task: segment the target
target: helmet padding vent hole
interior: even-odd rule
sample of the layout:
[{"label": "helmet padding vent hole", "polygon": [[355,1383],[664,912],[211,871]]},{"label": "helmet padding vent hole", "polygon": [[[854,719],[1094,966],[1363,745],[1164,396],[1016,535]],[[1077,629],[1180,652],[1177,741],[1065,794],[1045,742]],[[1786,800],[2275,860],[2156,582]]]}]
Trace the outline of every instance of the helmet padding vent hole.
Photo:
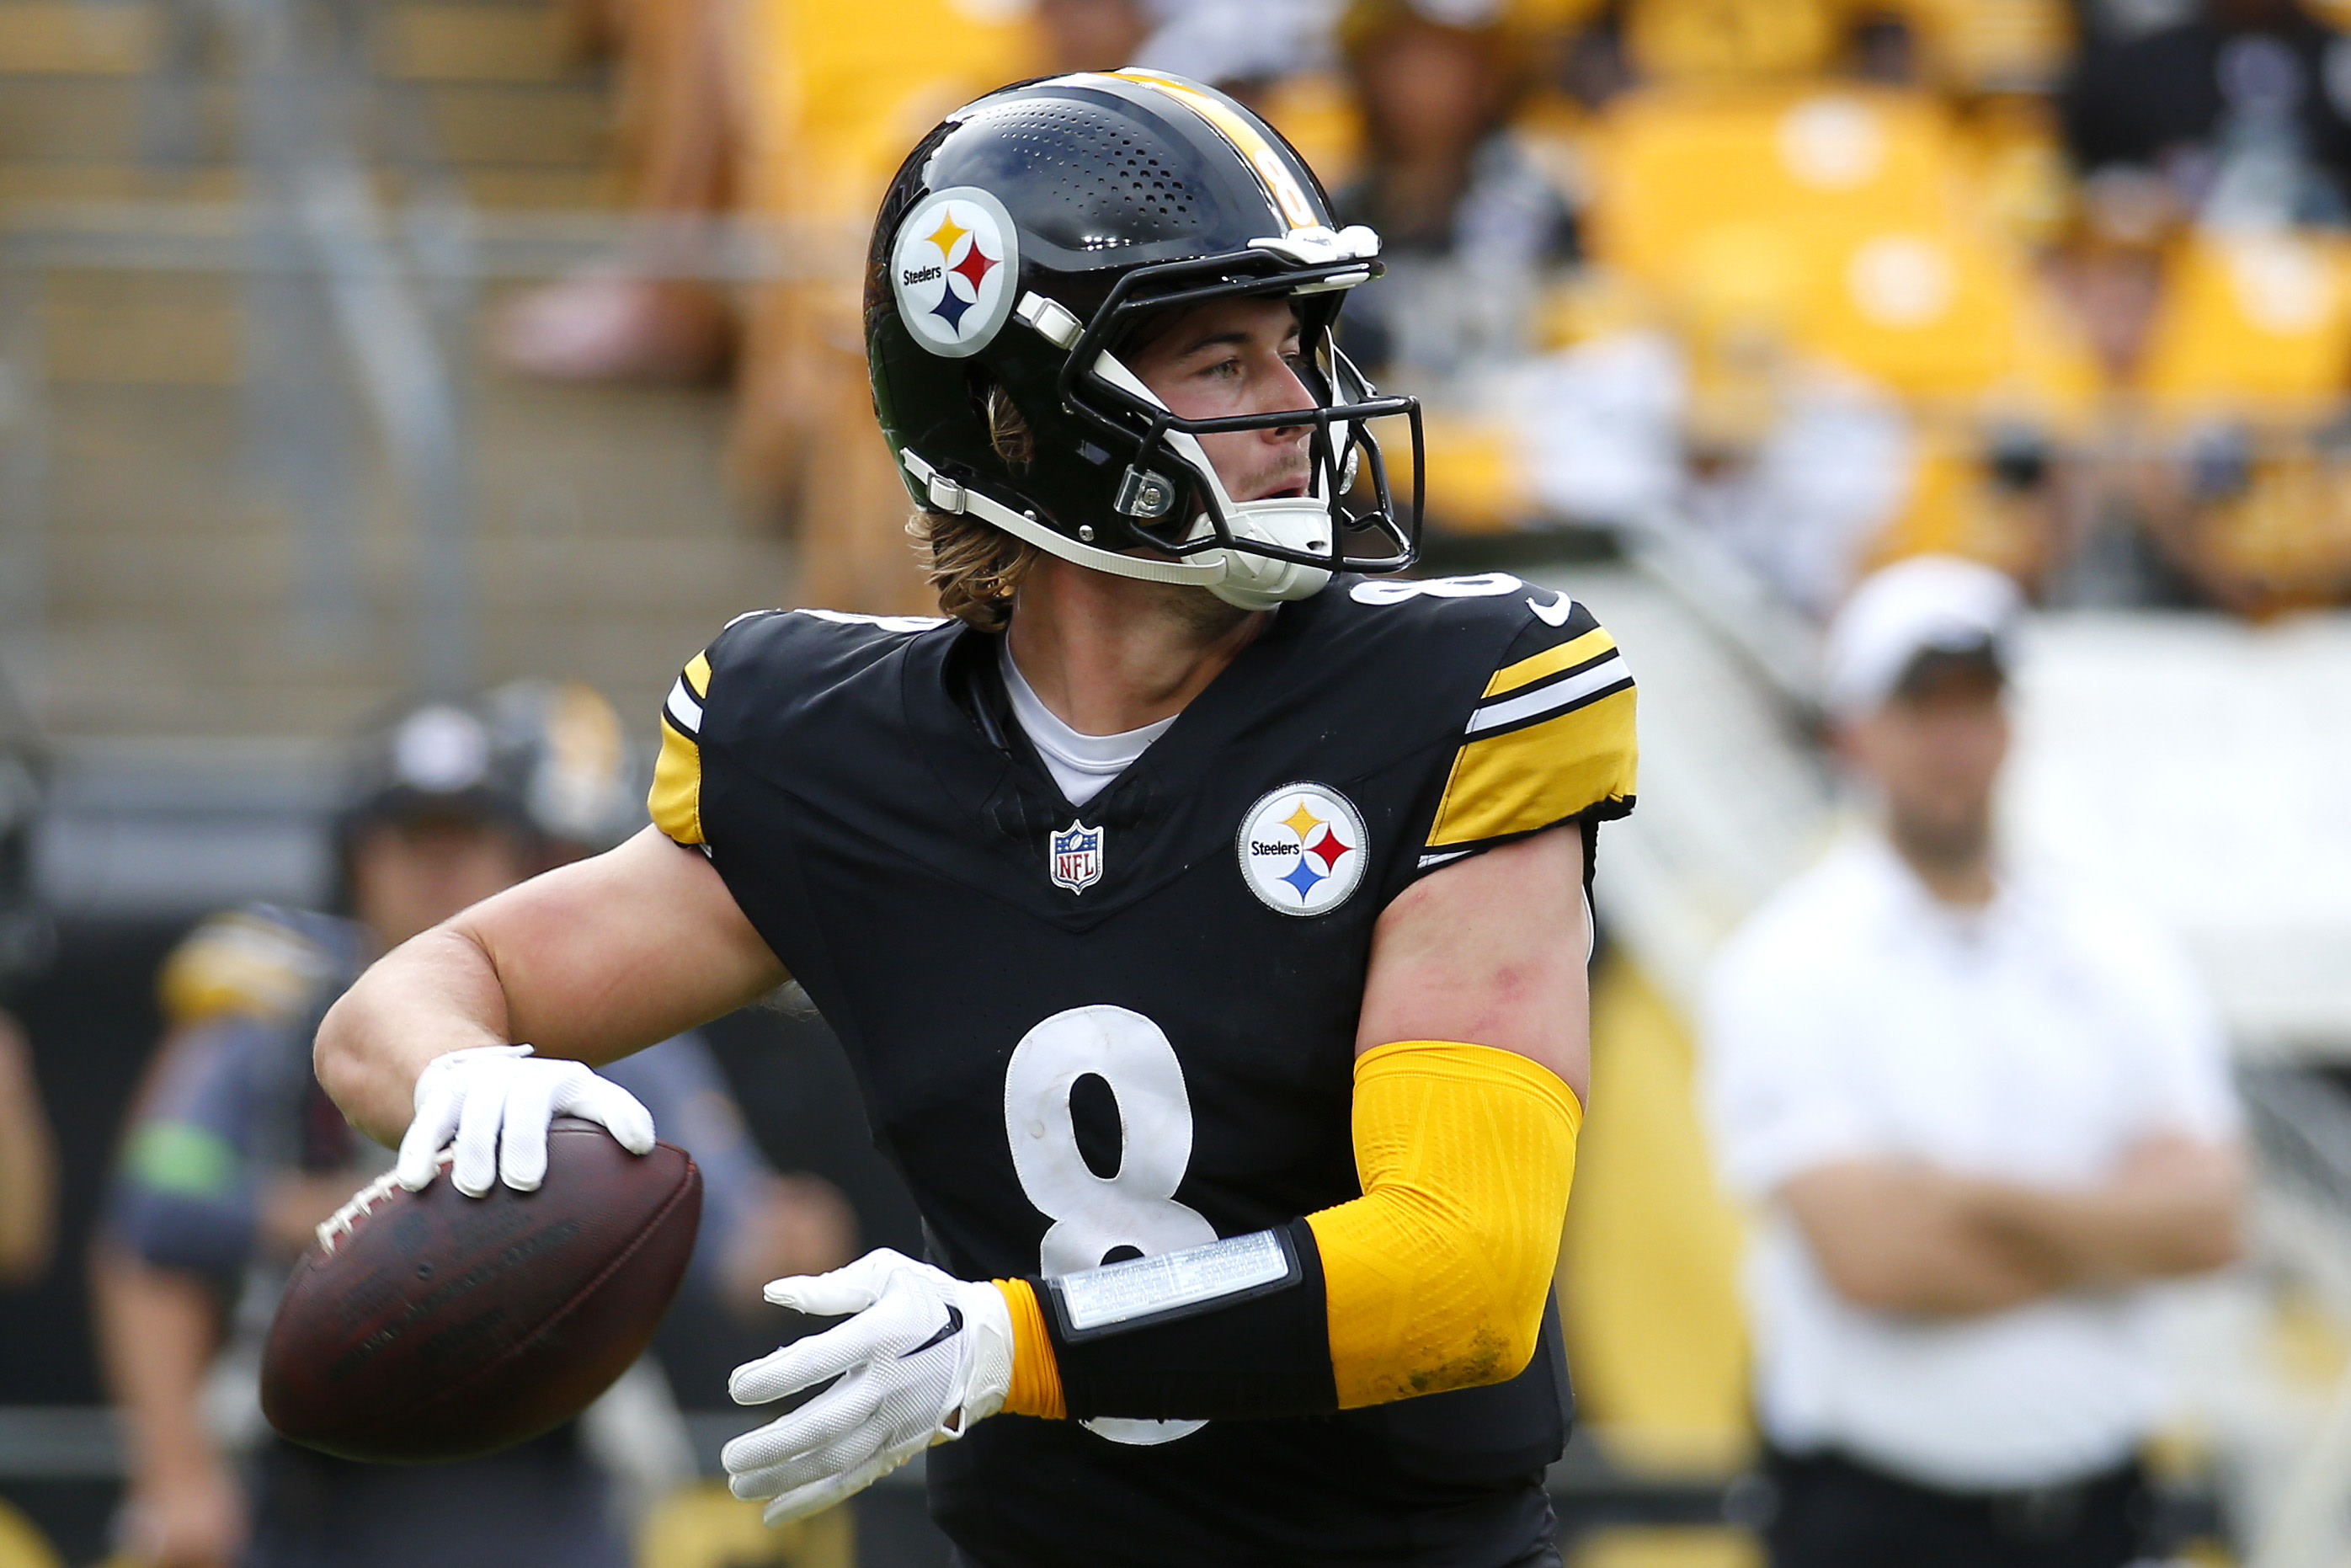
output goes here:
[{"label": "helmet padding vent hole", "polygon": [[1088,215],[1123,212],[1176,221],[1185,228],[1196,224],[1196,193],[1147,139],[1138,141],[1122,119],[1081,104],[1012,102],[986,116],[1007,140],[1019,148],[1029,173],[1059,177],[1060,204]]}]

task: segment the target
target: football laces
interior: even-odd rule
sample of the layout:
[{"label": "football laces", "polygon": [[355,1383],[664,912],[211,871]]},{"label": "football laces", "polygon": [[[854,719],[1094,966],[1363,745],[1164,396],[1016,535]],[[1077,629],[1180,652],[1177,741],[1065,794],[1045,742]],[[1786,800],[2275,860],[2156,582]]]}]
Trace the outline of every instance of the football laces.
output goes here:
[{"label": "football laces", "polygon": [[[348,1235],[376,1204],[399,1187],[396,1169],[387,1171],[360,1189],[315,1229],[316,1239],[324,1255],[332,1256],[341,1237]],[[443,1150],[436,1158],[436,1168],[444,1172],[455,1163],[455,1146]]]}]

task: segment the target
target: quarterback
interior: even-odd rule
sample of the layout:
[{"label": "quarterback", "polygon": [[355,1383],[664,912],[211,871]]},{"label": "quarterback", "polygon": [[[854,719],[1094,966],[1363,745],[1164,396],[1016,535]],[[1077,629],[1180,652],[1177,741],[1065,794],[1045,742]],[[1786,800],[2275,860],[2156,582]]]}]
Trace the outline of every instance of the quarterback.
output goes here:
[{"label": "quarterback", "polygon": [[[1334,225],[1322,187],[1282,139],[1230,99],[1176,78],[1132,70],[1022,83],[968,104],[923,139],[891,187],[873,234],[864,316],[876,413],[919,509],[913,527],[946,618],[873,618],[809,609],[739,617],[687,665],[665,704],[651,827],[617,850],[500,894],[388,955],[338,1003],[318,1036],[321,1081],[419,1187],[450,1143],[461,1190],[538,1183],[549,1116],[585,1113],[643,1149],[651,1118],[593,1067],[799,981],[850,1052],[873,1132],[924,1209],[927,1260],[880,1250],[833,1274],[774,1281],[768,1300],[842,1322],[735,1373],[740,1402],[799,1401],[726,1449],[735,1490],[783,1520],[833,1504],[926,1448],[932,1510],[967,1563],[994,1568],[1113,1563],[1556,1564],[1541,1473],[1564,1444],[1572,1407],[1551,1287],[1585,1092],[1589,872],[1596,825],[1632,806],[1634,687],[1611,639],[1573,600],[1504,575],[1404,581],[1418,546],[1418,409],[1374,392],[1333,340],[1347,292],[1379,275],[1377,236]],[[1374,423],[1412,432],[1412,502],[1395,502]]]}]

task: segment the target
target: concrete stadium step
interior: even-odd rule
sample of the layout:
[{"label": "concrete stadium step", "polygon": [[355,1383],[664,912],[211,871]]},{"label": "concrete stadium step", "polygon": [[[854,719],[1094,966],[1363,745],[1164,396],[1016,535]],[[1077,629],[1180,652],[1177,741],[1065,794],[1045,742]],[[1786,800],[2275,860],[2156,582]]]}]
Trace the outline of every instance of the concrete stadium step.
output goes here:
[{"label": "concrete stadium step", "polygon": [[241,280],[229,277],[116,272],[57,272],[46,277],[41,296],[45,371],[53,385],[83,382],[230,386],[242,376],[244,318]]},{"label": "concrete stadium step", "polygon": [[[53,734],[76,737],[270,736],[332,742],[413,693],[411,632],[398,605],[386,602],[333,638],[310,635],[289,614],[224,613],[221,606],[189,604],[180,614],[141,613],[116,603],[102,614],[60,613],[50,632],[46,718]],[[625,613],[569,606],[546,613],[503,612],[484,618],[479,674],[484,685],[523,675],[585,680],[615,700],[641,739],[651,737],[652,716],[680,666],[736,614],[772,603],[778,596],[742,589],[708,603],[654,614],[632,605]],[[781,580],[783,565],[774,549],[739,544],[683,553],[700,561],[695,576],[708,587]]]},{"label": "concrete stadium step", "polygon": [[[455,81],[418,83],[416,89],[443,156],[453,165],[491,164],[537,168],[601,164],[611,157],[611,113],[605,93],[590,82],[501,83]],[[142,80],[123,75],[23,74],[0,78],[0,159],[9,162],[127,163],[141,158]],[[202,146],[220,152],[234,146],[235,85],[216,76],[201,81],[193,95]]]},{"label": "concrete stadium step", "polygon": [[[41,372],[46,389],[46,720],[61,738],[163,743],[174,737],[331,741],[410,691],[416,669],[416,526],[370,413],[357,414],[349,616],[324,628],[304,586],[306,528],[258,479],[246,433],[247,286],[233,274],[58,268],[41,280]],[[485,682],[527,674],[590,679],[645,724],[679,664],[735,613],[788,597],[789,547],[740,528],[723,485],[728,402],[718,392],[549,388],[507,377],[483,361],[465,366],[475,536],[472,549],[478,674]],[[244,190],[237,158],[238,86],[215,39],[194,68],[194,165],[157,167],[143,142],[153,74],[167,46],[161,7],[142,0],[0,0],[0,206],[36,220],[40,204],[167,204],[212,224]],[[480,209],[610,210],[621,202],[608,80],[573,67],[558,8],[545,0],[434,0],[381,8],[374,70],[416,94],[455,178]],[[376,172],[393,200],[402,175],[388,164]]]},{"label": "concrete stadium step", "polygon": [[75,0],[12,0],[0,5],[0,76],[21,74],[101,75],[135,73],[151,68],[158,56],[162,27],[161,13],[152,5],[138,4],[96,5]]},{"label": "concrete stadium step", "polygon": [[507,4],[395,5],[384,11],[378,40],[377,68],[386,75],[419,80],[544,84],[578,78],[566,28],[560,16],[550,7]]},{"label": "concrete stadium step", "polygon": [[[559,12],[538,4],[494,3],[455,4],[389,5],[380,12],[374,66],[383,76],[421,80],[545,83],[575,75],[567,29]],[[160,7],[130,0],[101,5],[79,0],[0,0],[0,75],[137,76],[159,66],[166,46],[166,21]]]},{"label": "concrete stadium step", "polygon": [[[408,690],[413,677],[414,535],[402,495],[373,455],[354,476],[360,512],[355,616],[322,632],[305,615],[297,520],[252,486],[243,448],[240,395],[236,388],[152,383],[68,386],[56,399],[51,464],[49,718],[63,732],[79,735],[339,735]],[[720,483],[726,407],[715,394],[545,388],[486,379],[475,391],[476,634],[482,679],[532,674],[582,677],[649,714],[678,664],[733,614],[782,599],[789,575],[787,549],[737,529]]]},{"label": "concrete stadium step", "polygon": [[[239,200],[246,188],[241,171],[225,163],[187,169],[160,168],[144,162],[90,161],[0,163],[0,209],[77,203],[174,202],[218,204]],[[608,163],[536,167],[482,162],[463,165],[451,172],[462,196],[476,208],[512,211],[605,211],[620,206],[626,194],[623,175]]]}]

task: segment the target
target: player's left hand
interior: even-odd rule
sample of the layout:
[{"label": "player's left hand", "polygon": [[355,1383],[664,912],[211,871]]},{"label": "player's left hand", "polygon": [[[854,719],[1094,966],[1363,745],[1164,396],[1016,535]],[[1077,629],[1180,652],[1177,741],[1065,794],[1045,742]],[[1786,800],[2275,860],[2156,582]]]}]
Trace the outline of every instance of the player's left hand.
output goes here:
[{"label": "player's left hand", "polygon": [[849,1321],[734,1370],[728,1389],[740,1405],[765,1404],[836,1377],[839,1382],[789,1414],[730,1441],[721,1454],[735,1497],[769,1500],[763,1517],[771,1525],[822,1510],[859,1491],[925,1448],[959,1437],[976,1422],[1000,1410],[1010,1384],[1015,1346],[1009,1311],[995,1285],[964,1281],[885,1248],[831,1273],[772,1281],[762,1291],[768,1301],[821,1317],[854,1313]]}]

